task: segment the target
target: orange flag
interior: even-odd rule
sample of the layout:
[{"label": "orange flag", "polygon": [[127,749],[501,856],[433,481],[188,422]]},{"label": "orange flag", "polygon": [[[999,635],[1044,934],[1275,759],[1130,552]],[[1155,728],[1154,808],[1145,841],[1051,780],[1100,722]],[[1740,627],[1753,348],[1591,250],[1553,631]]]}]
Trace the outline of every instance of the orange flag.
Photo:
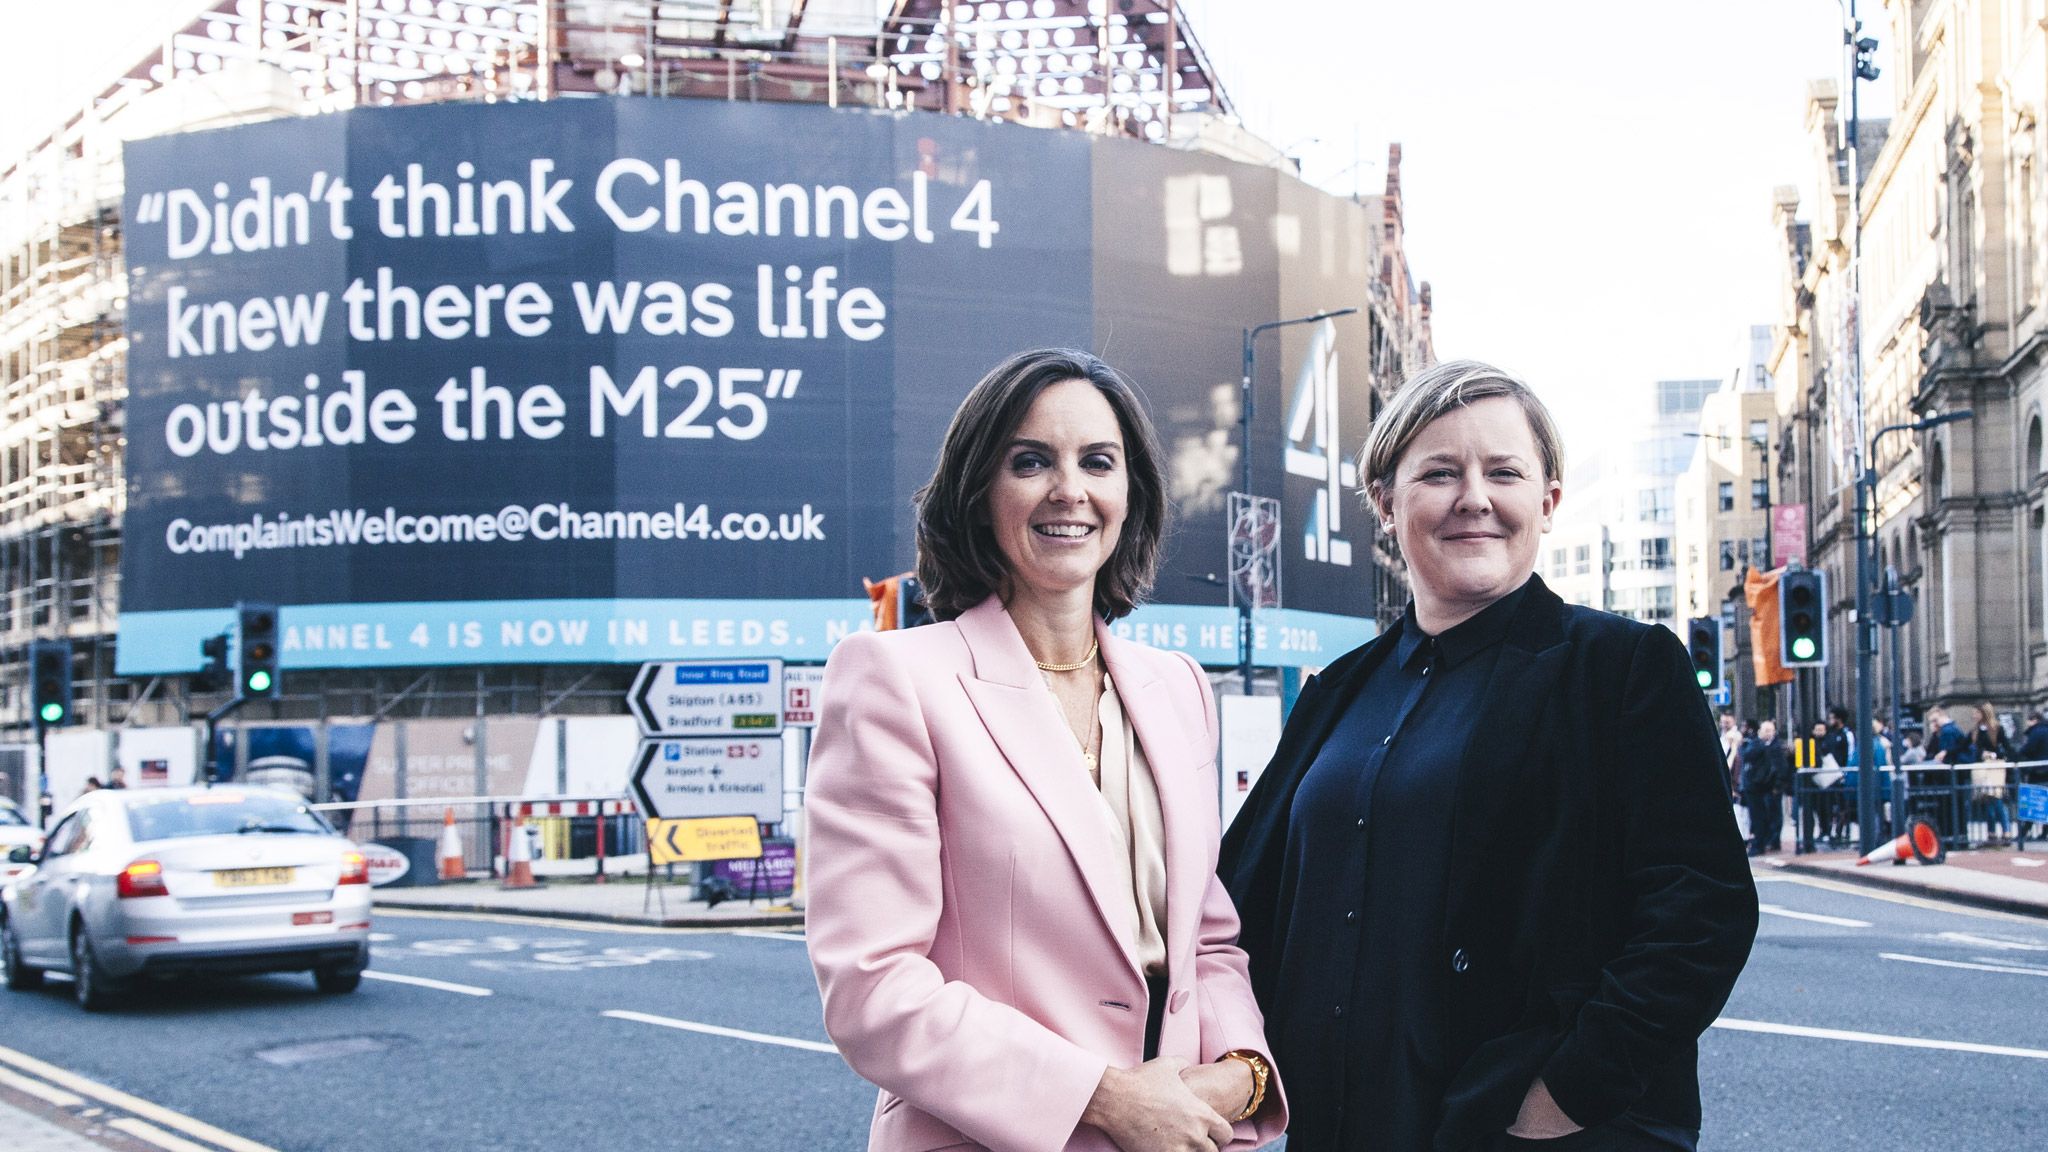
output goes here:
[{"label": "orange flag", "polygon": [[876,630],[894,630],[900,626],[899,613],[899,591],[902,580],[913,574],[907,572],[878,581],[862,579],[870,599]]},{"label": "orange flag", "polygon": [[1758,686],[1769,686],[1792,682],[1796,675],[1780,663],[1779,578],[1785,569],[1781,568],[1765,573],[1751,567],[1745,579],[1745,597],[1750,615],[1750,638],[1755,681]]}]

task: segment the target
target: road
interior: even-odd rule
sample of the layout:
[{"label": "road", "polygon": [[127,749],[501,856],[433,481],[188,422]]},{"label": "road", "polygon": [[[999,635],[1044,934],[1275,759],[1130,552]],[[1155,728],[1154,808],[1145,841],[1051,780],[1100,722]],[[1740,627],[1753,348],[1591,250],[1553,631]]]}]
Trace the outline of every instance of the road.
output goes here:
[{"label": "road", "polygon": [[[142,994],[113,1015],[85,1016],[58,982],[40,993],[0,995],[0,1046],[283,1152],[488,1148],[510,1152],[592,1146],[661,1149],[849,1149],[862,1147],[873,1094],[828,1049],[800,936],[780,931],[672,932],[472,917],[379,914],[373,978],[354,996],[320,997],[304,977],[282,976],[177,985]],[[1704,1149],[1893,1147],[1921,1133],[1950,1149],[2024,1146],[2048,1124],[2048,922],[1950,908],[1769,872],[1759,886],[1767,910],[1753,960],[1718,1026],[1703,1038]]]}]

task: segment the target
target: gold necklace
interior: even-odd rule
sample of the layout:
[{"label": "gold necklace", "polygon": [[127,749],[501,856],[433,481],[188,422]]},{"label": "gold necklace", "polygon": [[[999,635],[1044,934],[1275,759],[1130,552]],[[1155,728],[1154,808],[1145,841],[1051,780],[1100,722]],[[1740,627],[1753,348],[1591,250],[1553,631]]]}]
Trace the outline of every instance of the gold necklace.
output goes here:
[{"label": "gold necklace", "polygon": [[1099,647],[1099,639],[1091,641],[1091,646],[1086,655],[1080,660],[1065,664],[1050,663],[1033,660],[1037,667],[1043,671],[1063,673],[1078,670],[1091,664],[1097,656]]}]

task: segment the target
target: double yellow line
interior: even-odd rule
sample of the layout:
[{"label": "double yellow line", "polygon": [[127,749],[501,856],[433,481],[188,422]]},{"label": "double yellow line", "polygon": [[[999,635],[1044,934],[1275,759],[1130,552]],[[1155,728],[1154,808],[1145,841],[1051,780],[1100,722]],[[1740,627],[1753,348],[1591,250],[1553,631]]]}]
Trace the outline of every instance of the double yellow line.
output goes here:
[{"label": "double yellow line", "polygon": [[87,1107],[92,1101],[126,1114],[99,1123],[169,1152],[278,1152],[272,1147],[247,1139],[11,1049],[0,1046],[0,1085],[66,1110]]}]

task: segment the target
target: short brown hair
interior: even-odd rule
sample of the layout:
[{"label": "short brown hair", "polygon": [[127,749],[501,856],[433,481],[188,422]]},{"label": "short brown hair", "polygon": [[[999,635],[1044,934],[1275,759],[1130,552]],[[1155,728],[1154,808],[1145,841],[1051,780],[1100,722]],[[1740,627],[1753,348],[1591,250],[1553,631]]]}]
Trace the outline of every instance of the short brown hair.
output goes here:
[{"label": "short brown hair", "polygon": [[1515,399],[1523,409],[1537,445],[1546,481],[1561,481],[1564,463],[1563,441],[1549,412],[1526,383],[1506,371],[1475,360],[1453,360],[1435,364],[1403,384],[1373,423],[1364,446],[1364,480],[1367,496],[1391,483],[1400,458],[1426,427],[1453,409],[1498,395]]},{"label": "short brown hair", "polygon": [[1115,550],[1095,580],[1094,610],[1109,621],[1130,613],[1152,588],[1162,549],[1168,507],[1157,434],[1133,385],[1123,374],[1088,352],[1048,347],[1019,353],[999,364],[977,383],[958,408],[947,430],[931,480],[915,493],[917,572],[929,607],[937,620],[953,619],[992,594],[1009,595],[1008,564],[995,539],[987,509],[987,497],[1004,453],[1032,404],[1047,387],[1069,380],[1086,380],[1101,393],[1115,412],[1123,438],[1129,490],[1126,518]]}]

